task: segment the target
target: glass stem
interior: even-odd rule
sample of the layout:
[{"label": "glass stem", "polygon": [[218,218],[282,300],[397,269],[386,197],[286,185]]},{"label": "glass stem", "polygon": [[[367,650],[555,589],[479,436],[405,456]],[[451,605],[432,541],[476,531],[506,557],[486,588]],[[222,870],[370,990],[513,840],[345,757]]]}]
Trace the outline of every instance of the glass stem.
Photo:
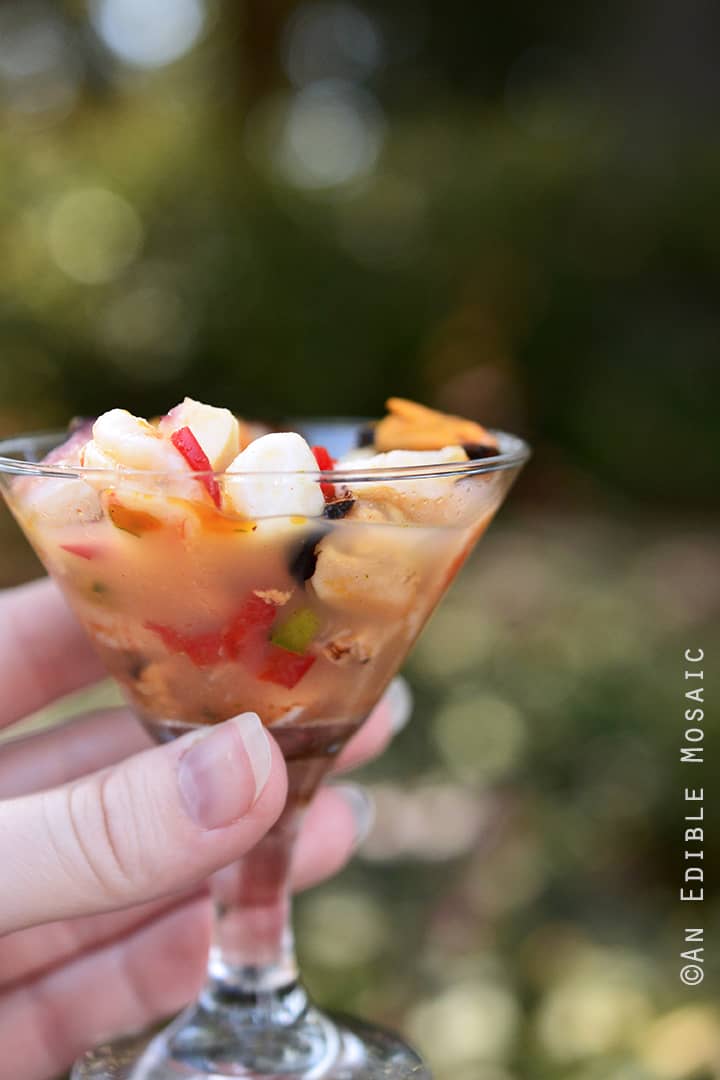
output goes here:
[{"label": "glass stem", "polygon": [[293,1023],[307,1006],[307,997],[299,982],[291,918],[290,870],[295,841],[303,812],[294,807],[286,811],[259,844],[238,861],[215,874],[211,885],[215,912],[214,933],[209,958],[208,979],[203,996],[206,1004],[215,1009],[252,1009],[256,1017],[273,1024]]}]

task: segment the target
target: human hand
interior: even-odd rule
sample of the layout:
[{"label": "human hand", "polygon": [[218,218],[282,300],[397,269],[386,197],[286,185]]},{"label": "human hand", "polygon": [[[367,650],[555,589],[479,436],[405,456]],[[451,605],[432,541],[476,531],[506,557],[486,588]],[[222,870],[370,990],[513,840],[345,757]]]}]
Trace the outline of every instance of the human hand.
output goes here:
[{"label": "human hand", "polygon": [[[65,1068],[75,1056],[99,1039],[138,1029],[182,1007],[197,993],[203,979],[209,941],[210,909],[203,882],[209,873],[236,859],[256,843],[280,814],[285,796],[286,770],[277,746],[261,727],[242,717],[203,733],[200,740],[223,739],[207,789],[198,787],[188,763],[197,732],[157,747],[128,710],[111,708],[68,721],[56,729],[0,743],[0,935],[0,1036],[4,1069],[17,1080],[45,1080]],[[104,670],[56,587],[47,580],[0,593],[0,729],[58,697],[104,676]],[[321,789],[308,811],[298,844],[293,879],[294,888],[304,888],[340,870],[370,825],[371,807],[357,786],[339,784]],[[410,698],[404,684],[398,680],[338,760],[338,771],[355,766],[378,754],[407,718]]]}]

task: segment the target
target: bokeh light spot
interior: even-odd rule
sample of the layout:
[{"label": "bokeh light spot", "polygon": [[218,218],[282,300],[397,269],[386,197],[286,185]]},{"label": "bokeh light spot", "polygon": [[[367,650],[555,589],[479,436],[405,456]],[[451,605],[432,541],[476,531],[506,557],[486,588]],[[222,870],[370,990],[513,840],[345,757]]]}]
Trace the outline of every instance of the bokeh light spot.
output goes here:
[{"label": "bokeh light spot", "polygon": [[479,694],[470,686],[466,697],[459,694],[456,700],[452,700],[438,712],[433,729],[435,741],[444,759],[455,774],[466,781],[495,778],[505,773],[515,765],[526,743],[527,733],[524,718],[512,704],[497,697]]},{"label": "bokeh light spot", "polygon": [[82,64],[71,44],[62,22],[43,7],[32,3],[17,3],[0,9],[0,95],[7,110],[14,118],[27,120],[40,117],[45,120],[62,118],[73,108],[79,96]]},{"label": "bokeh light spot", "polygon": [[349,83],[333,80],[315,83],[296,94],[289,107],[275,160],[279,169],[291,183],[308,188],[325,188],[346,183],[370,173],[376,164],[383,143],[385,126],[379,105],[371,95]]},{"label": "bokeh light spot", "polygon": [[509,1051],[519,1022],[519,1010],[514,997],[507,989],[479,980],[473,980],[450,988],[431,1000],[421,1003],[411,1012],[408,1025],[412,1039],[425,1054],[429,1062],[440,1071],[460,1067],[472,1062],[503,1060]]},{"label": "bokeh light spot", "polygon": [[102,284],[116,279],[137,255],[141,247],[143,234],[141,222],[133,207],[123,198],[114,192],[100,188],[72,189],[60,197],[52,209],[48,222],[47,239],[51,254],[59,268],[70,277],[83,284]]},{"label": "bokeh light spot", "polygon": [[488,809],[481,800],[453,785],[424,781],[408,789],[392,784],[374,785],[371,789],[376,809],[376,826],[361,848],[363,857],[372,861],[390,860],[402,856],[412,856],[431,862],[454,858],[472,849],[476,843],[488,815]]},{"label": "bokeh light spot", "polygon": [[664,1080],[676,1080],[681,1077],[714,1076],[720,1056],[720,1016],[716,1009],[701,1004],[676,1009],[658,1018],[650,1024],[640,1039],[640,1059],[653,1071],[653,1075]]},{"label": "bokeh light spot", "polygon": [[150,383],[159,382],[178,375],[184,370],[188,360],[186,346],[190,333],[186,311],[177,292],[168,285],[159,282],[139,284],[112,298],[98,320],[101,342],[109,351],[109,358],[113,365],[137,381]]},{"label": "bokeh light spot", "polygon": [[285,37],[284,62],[289,79],[298,87],[329,78],[339,78],[355,81],[361,80],[377,69],[382,59],[382,39],[377,25],[367,13],[351,3],[320,3],[303,4],[289,20]]},{"label": "bokeh light spot", "polygon": [[651,1007],[646,995],[641,989],[611,975],[604,977],[595,971],[572,976],[564,980],[544,998],[538,1017],[538,1036],[548,1056],[554,1061],[566,1063],[618,1049],[630,1041],[634,1033],[650,1017]]},{"label": "bokeh light spot", "polygon": [[191,49],[202,32],[205,20],[205,8],[201,0],[94,0],[91,6],[91,18],[96,31],[105,44],[119,59],[128,64],[143,68],[159,67],[175,61]]},{"label": "bokeh light spot", "polygon": [[327,967],[343,969],[366,963],[378,954],[387,942],[389,931],[388,923],[380,905],[370,895],[336,890],[320,894],[308,901],[302,912],[300,923],[304,940],[315,961]]}]

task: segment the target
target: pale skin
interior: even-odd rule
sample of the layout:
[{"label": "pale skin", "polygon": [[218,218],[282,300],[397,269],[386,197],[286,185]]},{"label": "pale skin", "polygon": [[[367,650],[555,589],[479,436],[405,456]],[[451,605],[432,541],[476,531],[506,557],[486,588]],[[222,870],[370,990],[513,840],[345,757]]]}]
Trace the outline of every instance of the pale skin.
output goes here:
[{"label": "pale skin", "polygon": [[[176,768],[184,740],[157,748],[128,711],[114,708],[76,718],[51,731],[12,739],[0,746],[0,1042],[4,1070],[16,1080],[48,1080],[64,1070],[89,1044],[128,1030],[136,1030],[179,1009],[197,993],[203,979],[209,939],[210,907],[204,882],[209,873],[240,856],[262,837],[282,809],[286,783],[284,763],[273,743],[271,774],[256,801],[228,827],[203,830],[188,818],[177,795]],[[6,728],[55,699],[103,677],[101,665],[55,585],[45,580],[0,593],[0,728]],[[307,888],[338,871],[353,853],[358,824],[341,785],[323,787],[309,809],[298,845],[293,881],[295,889]],[[337,771],[345,771],[376,756],[391,739],[392,709],[385,698],[339,758]]]}]

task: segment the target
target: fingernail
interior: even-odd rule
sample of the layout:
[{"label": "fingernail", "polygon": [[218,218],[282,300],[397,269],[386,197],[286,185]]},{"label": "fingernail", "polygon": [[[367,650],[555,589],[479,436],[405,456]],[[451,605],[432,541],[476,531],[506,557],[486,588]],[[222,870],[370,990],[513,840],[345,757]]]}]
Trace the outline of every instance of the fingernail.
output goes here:
[{"label": "fingernail", "polygon": [[410,718],[412,710],[412,694],[406,681],[401,677],[396,677],[391,682],[386,693],[386,701],[390,714],[390,725],[392,734],[396,735],[406,726]]},{"label": "fingernail", "polygon": [[375,809],[373,800],[364,788],[354,784],[346,783],[333,785],[334,790],[338,792],[346,802],[351,810],[355,826],[355,847],[359,846],[370,833],[375,819]]},{"label": "fingernail", "polygon": [[197,824],[206,829],[215,829],[231,824],[249,811],[263,790],[270,774],[272,757],[269,739],[258,716],[253,713],[244,713],[197,735],[178,764],[178,785],[188,813]]}]

